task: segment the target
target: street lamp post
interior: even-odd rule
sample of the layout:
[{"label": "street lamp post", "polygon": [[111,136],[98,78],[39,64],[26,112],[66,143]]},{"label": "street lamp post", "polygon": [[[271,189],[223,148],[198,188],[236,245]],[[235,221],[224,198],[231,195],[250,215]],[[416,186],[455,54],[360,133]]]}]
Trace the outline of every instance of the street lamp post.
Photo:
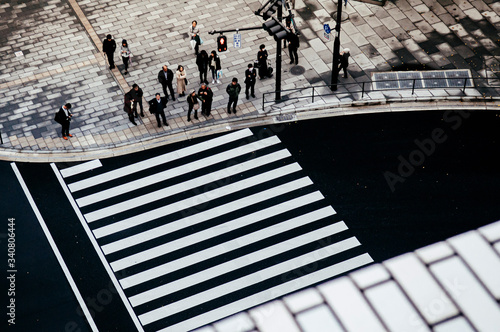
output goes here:
[{"label": "street lamp post", "polygon": [[[276,71],[275,76],[276,74],[275,93],[275,101],[277,101],[281,100],[281,67],[282,57],[281,59],[282,53],[282,43],[281,39],[277,40],[276,62]],[[282,22],[282,5],[280,5],[277,10],[277,17],[279,22]]]},{"label": "street lamp post", "polygon": [[337,0],[337,17],[336,24],[335,28],[336,34],[334,42],[333,55],[332,71],[331,78],[331,91],[337,91],[338,73],[338,68],[340,48],[340,33],[341,29],[342,9],[342,0]]}]

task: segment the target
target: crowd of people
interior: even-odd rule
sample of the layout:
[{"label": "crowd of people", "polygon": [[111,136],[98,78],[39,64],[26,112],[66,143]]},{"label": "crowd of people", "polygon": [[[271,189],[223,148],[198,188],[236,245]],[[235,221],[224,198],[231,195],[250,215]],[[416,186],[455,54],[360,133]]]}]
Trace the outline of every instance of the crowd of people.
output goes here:
[{"label": "crowd of people", "polygon": [[[221,84],[222,71],[221,60],[214,49],[209,56],[206,50],[199,50],[203,42],[197,22],[195,19],[187,31],[190,39],[190,44],[196,57],[196,63],[199,73],[200,87],[197,92],[194,88],[187,96],[186,102],[188,106],[187,121],[191,121],[191,115],[194,110],[194,119],[198,120],[198,110],[201,103],[201,114],[207,118],[211,116],[213,93],[208,81],[207,76],[210,70],[212,84]],[[155,115],[159,127],[168,126],[164,111],[170,98],[176,102],[176,96],[185,97],[188,83],[187,74],[183,66],[179,64],[175,73],[165,64],[156,76],[162,87],[164,98],[158,93],[149,102],[149,112]],[[261,44],[257,53],[256,65],[249,63],[245,72],[245,93],[246,99],[255,98],[255,87],[257,74],[261,80],[272,76],[272,67],[268,66],[268,53],[264,44]],[[130,122],[137,126],[135,119],[145,116],[142,102],[143,96],[143,90],[135,83],[131,90],[124,95],[124,110],[128,115]],[[298,34],[293,29],[291,19],[287,17],[285,23],[290,32],[284,40],[284,48],[288,47],[290,58],[290,64],[297,65],[299,60],[297,51],[300,46]],[[238,100],[241,88],[237,78],[233,78],[226,88],[228,96],[227,114],[236,114]],[[69,133],[69,124],[71,119],[70,104],[64,104],[57,113],[55,120],[62,124],[62,138],[73,137]],[[107,56],[110,70],[115,68],[114,57],[117,46],[115,41],[109,33],[103,41],[102,50]],[[128,44],[127,40],[123,39],[121,44],[120,51],[124,67],[124,75],[128,74],[128,69],[132,61],[132,53]],[[347,78],[347,69],[350,54],[349,49],[345,49],[340,53],[337,74],[343,69],[345,78]],[[176,93],[173,88],[174,78],[176,85]]]}]

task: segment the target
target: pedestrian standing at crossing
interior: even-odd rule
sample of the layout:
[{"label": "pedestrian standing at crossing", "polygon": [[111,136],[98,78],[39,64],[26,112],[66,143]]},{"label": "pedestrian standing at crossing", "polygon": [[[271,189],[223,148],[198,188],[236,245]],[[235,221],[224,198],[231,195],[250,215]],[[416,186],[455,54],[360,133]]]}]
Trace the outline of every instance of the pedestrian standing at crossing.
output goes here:
[{"label": "pedestrian standing at crossing", "polygon": [[197,57],[196,62],[196,63],[198,67],[200,78],[200,84],[205,83],[203,82],[208,83],[207,79],[208,65],[208,55],[206,51],[205,50],[201,50]]},{"label": "pedestrian standing at crossing", "polygon": [[157,121],[158,127],[162,127],[160,119],[160,116],[163,123],[163,125],[168,126],[168,125],[164,111],[164,110],[167,106],[168,99],[166,97],[162,97],[161,98],[160,93],[156,93],[155,98],[154,98],[149,101],[150,109],[149,107],[150,113],[155,114],[156,119]]},{"label": "pedestrian standing at crossing", "polygon": [[167,86],[169,90],[172,97],[172,100],[175,101],[175,95],[172,84],[174,78],[174,74],[172,70],[168,69],[168,65],[164,65],[158,74],[158,80],[162,85],[163,90],[164,94],[168,101],[169,95],[167,91]]},{"label": "pedestrian standing at crossing", "polygon": [[249,93],[250,91],[252,97],[255,98],[254,89],[255,86],[257,73],[251,62],[249,65],[248,63],[248,68],[245,72],[245,79],[244,84],[245,82],[245,90],[246,98],[248,101],[249,97]]},{"label": "pedestrian standing at crossing", "polygon": [[123,61],[125,72],[124,70],[124,74],[128,74],[128,69],[131,53],[127,42],[124,38],[122,41],[121,50],[122,61]]},{"label": "pedestrian standing at crossing", "polygon": [[103,41],[103,47],[102,49],[103,53],[106,53],[108,59],[109,65],[109,69],[113,69],[115,68],[114,59],[114,53],[116,49],[116,43],[112,37],[109,33]]},{"label": "pedestrian standing at crossing", "polygon": [[344,50],[340,52],[339,65],[338,70],[338,74],[336,75],[340,74],[340,70],[343,69],[344,73],[344,78],[348,78],[347,68],[349,64],[350,50],[349,48],[342,49]]},{"label": "pedestrian standing at crossing", "polygon": [[197,119],[198,119],[197,112],[199,108],[199,104],[198,100],[201,100],[201,98],[197,95],[195,90],[192,90],[190,94],[188,95],[187,100],[188,104],[188,108],[187,121],[191,121],[190,115],[191,115],[192,110],[194,110],[194,118]]},{"label": "pedestrian standing at crossing", "polygon": [[238,100],[238,97],[241,90],[241,86],[239,85],[238,80],[237,78],[233,78],[231,83],[227,86],[226,91],[228,93],[229,97],[228,105],[227,106],[227,110],[228,114],[231,114],[231,104],[233,109],[233,113],[236,114],[236,108]]},{"label": "pedestrian standing at crossing", "polygon": [[257,54],[257,57],[259,69],[259,77],[260,79],[264,79],[268,74],[267,61],[268,57],[268,53],[266,49],[264,44],[262,44],[259,49],[260,49]]},{"label": "pedestrian standing at crossing", "polygon": [[130,123],[131,121],[134,125],[138,125],[137,124],[134,119],[134,110],[136,106],[134,102],[134,99],[132,95],[131,90],[124,95],[124,110],[128,115]]},{"label": "pedestrian standing at crossing", "polygon": [[287,37],[289,41],[288,50],[289,50],[290,60],[290,64],[293,64],[295,61],[295,65],[299,64],[298,63],[298,53],[297,51],[300,46],[300,43],[298,35],[294,33],[288,33]]},{"label": "pedestrian standing at crossing", "polygon": [[211,107],[213,98],[213,94],[212,89],[208,87],[206,83],[202,83],[200,88],[198,92],[199,97],[202,99],[202,109],[201,114],[208,118],[211,114]]},{"label": "pedestrian standing at crossing", "polygon": [[55,121],[61,124],[62,128],[62,135],[63,139],[68,140],[68,136],[73,137],[74,136],[69,133],[70,122],[72,117],[72,112],[71,114],[70,110],[72,106],[70,103],[66,103],[66,104],[62,106],[56,114]]},{"label": "pedestrian standing at crossing", "polygon": [[179,64],[177,72],[176,70],[177,87],[177,91],[180,97],[184,96],[185,94],[187,82],[187,76],[183,66]]},{"label": "pedestrian standing at crossing", "polygon": [[137,105],[141,106],[140,107],[140,113],[141,117],[144,117],[143,106],[142,99],[143,95],[143,91],[142,90],[137,84],[133,84],[132,88],[130,91],[133,101],[134,104],[133,107],[135,111],[135,117],[138,118],[137,109]]},{"label": "pedestrian standing at crossing", "polygon": [[199,35],[200,31],[200,30],[197,25],[197,21],[195,20],[193,20],[191,25],[188,31],[188,33],[191,39],[191,43],[194,45],[195,55],[198,55],[199,51],[199,45],[201,44],[201,40]]},{"label": "pedestrian standing at crossing", "polygon": [[212,75],[212,85],[216,82],[220,84],[221,83],[217,76],[217,72],[222,69],[220,59],[215,50],[214,49],[209,57],[209,67],[211,71]]}]

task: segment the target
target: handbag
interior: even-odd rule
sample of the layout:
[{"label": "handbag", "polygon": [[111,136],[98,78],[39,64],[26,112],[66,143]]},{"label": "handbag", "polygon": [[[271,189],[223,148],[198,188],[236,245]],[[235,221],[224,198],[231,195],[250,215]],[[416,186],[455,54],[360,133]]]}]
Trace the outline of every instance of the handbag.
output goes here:
[{"label": "handbag", "polygon": [[188,81],[187,78],[184,78],[184,81],[186,85],[188,85]]},{"label": "handbag", "polygon": [[199,108],[199,103],[197,103],[193,105],[193,110],[198,110]]},{"label": "handbag", "polygon": [[62,124],[63,121],[60,115],[59,110],[58,113],[57,111],[54,119],[57,123]]},{"label": "handbag", "polygon": [[199,37],[199,43],[200,45],[203,44],[203,40],[202,40],[201,36],[197,36]]},{"label": "handbag", "polygon": [[218,70],[217,73],[217,79],[218,79],[222,78],[223,74],[222,68],[221,70]]}]

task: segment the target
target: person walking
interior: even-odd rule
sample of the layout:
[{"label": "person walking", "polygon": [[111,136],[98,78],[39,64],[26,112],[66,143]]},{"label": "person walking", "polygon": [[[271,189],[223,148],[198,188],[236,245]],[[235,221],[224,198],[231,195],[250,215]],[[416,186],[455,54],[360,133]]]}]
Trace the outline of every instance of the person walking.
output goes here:
[{"label": "person walking", "polygon": [[114,59],[114,53],[116,49],[116,43],[112,37],[109,33],[103,41],[103,47],[102,49],[103,53],[106,53],[108,59],[109,65],[109,69],[113,69],[115,68]]},{"label": "person walking", "polygon": [[298,53],[297,51],[300,46],[300,43],[298,35],[294,33],[288,33],[288,39],[289,43],[288,47],[290,58],[290,64],[291,64],[295,63],[296,66],[298,63]]},{"label": "person walking", "polygon": [[258,53],[257,52],[257,57],[259,68],[259,77],[260,79],[264,79],[268,74],[267,64],[268,54],[264,44],[262,44],[259,49],[260,49]]},{"label": "person walking", "polygon": [[121,51],[122,60],[123,62],[125,71],[124,72],[125,75],[128,74],[128,69],[131,52],[128,45],[127,41],[124,39],[122,40]]},{"label": "person walking", "polygon": [[186,88],[187,82],[187,76],[183,66],[179,64],[178,69],[176,72],[177,86],[177,92],[179,93],[179,97],[181,97],[185,95]]},{"label": "person walking", "polygon": [[236,108],[238,100],[238,97],[241,90],[241,86],[239,85],[238,80],[237,78],[233,78],[231,83],[227,86],[226,91],[229,95],[229,99],[227,107],[227,111],[230,115],[231,113],[231,104],[233,109],[233,113],[236,114]]},{"label": "person walking", "polygon": [[198,55],[199,51],[199,45],[201,44],[201,40],[199,34],[200,31],[197,25],[197,21],[195,20],[193,20],[191,25],[188,31],[189,36],[190,36],[192,41],[194,41],[194,45],[195,55]]},{"label": "person walking", "polygon": [[248,68],[245,72],[245,82],[244,80],[245,86],[245,90],[246,98],[248,101],[249,97],[249,93],[250,91],[252,97],[255,98],[254,89],[255,86],[257,73],[251,62],[249,65],[248,63]]},{"label": "person walking", "polygon": [[196,63],[198,67],[200,78],[200,84],[204,83],[202,82],[208,83],[207,79],[208,65],[209,61],[207,52],[205,50],[201,50],[199,54],[197,56]]},{"label": "person walking", "polygon": [[135,113],[135,117],[138,118],[137,109],[137,105],[141,106],[140,107],[140,113],[141,117],[144,117],[143,106],[142,99],[143,95],[143,91],[142,90],[137,84],[133,84],[132,88],[130,91],[130,93],[132,97],[134,105],[133,106]]},{"label": "person walking", "polygon": [[155,98],[154,98],[149,101],[150,109],[150,113],[156,114],[155,115],[157,121],[158,127],[162,127],[160,119],[160,115],[163,122],[163,125],[168,126],[168,125],[164,111],[164,110],[167,106],[168,99],[166,97],[162,97],[161,98],[160,93],[156,93]]},{"label": "person walking", "polygon": [[137,124],[134,119],[134,108],[136,107],[131,91],[128,91],[124,96],[124,110],[128,115],[130,123],[131,121],[134,125],[138,125]]},{"label": "person walking", "polygon": [[217,76],[217,72],[222,69],[220,59],[215,50],[213,50],[210,55],[208,60],[210,69],[212,74],[212,85],[216,82],[220,84],[221,83]]},{"label": "person walking", "polygon": [[187,122],[191,121],[190,115],[191,115],[192,110],[194,110],[194,118],[198,120],[198,118],[197,113],[199,108],[199,104],[198,99],[203,100],[197,95],[195,90],[192,90],[190,94],[187,97],[188,107]]},{"label": "person walking", "polygon": [[72,119],[72,114],[70,110],[72,106],[70,103],[66,103],[65,105],[61,106],[59,110],[56,114],[55,121],[61,124],[62,128],[62,138],[66,140],[68,140],[68,136],[73,137],[69,132],[71,117]]},{"label": "person walking", "polygon": [[172,97],[172,100],[175,101],[175,95],[172,84],[174,78],[174,74],[170,68],[169,70],[167,65],[164,65],[158,74],[158,80],[162,85],[163,90],[164,94],[168,101],[169,95],[167,90],[167,86],[168,88]]},{"label": "person walking", "polygon": [[213,98],[213,94],[212,89],[208,87],[206,83],[202,83],[200,88],[198,92],[198,96],[201,98],[202,102],[202,109],[201,114],[208,118],[211,114],[211,107]]},{"label": "person walking", "polygon": [[344,73],[343,77],[346,78],[348,78],[347,68],[349,64],[350,50],[349,48],[345,48],[344,50],[340,52],[339,65],[338,70],[338,74],[336,75],[340,74],[340,70],[343,69]]}]

